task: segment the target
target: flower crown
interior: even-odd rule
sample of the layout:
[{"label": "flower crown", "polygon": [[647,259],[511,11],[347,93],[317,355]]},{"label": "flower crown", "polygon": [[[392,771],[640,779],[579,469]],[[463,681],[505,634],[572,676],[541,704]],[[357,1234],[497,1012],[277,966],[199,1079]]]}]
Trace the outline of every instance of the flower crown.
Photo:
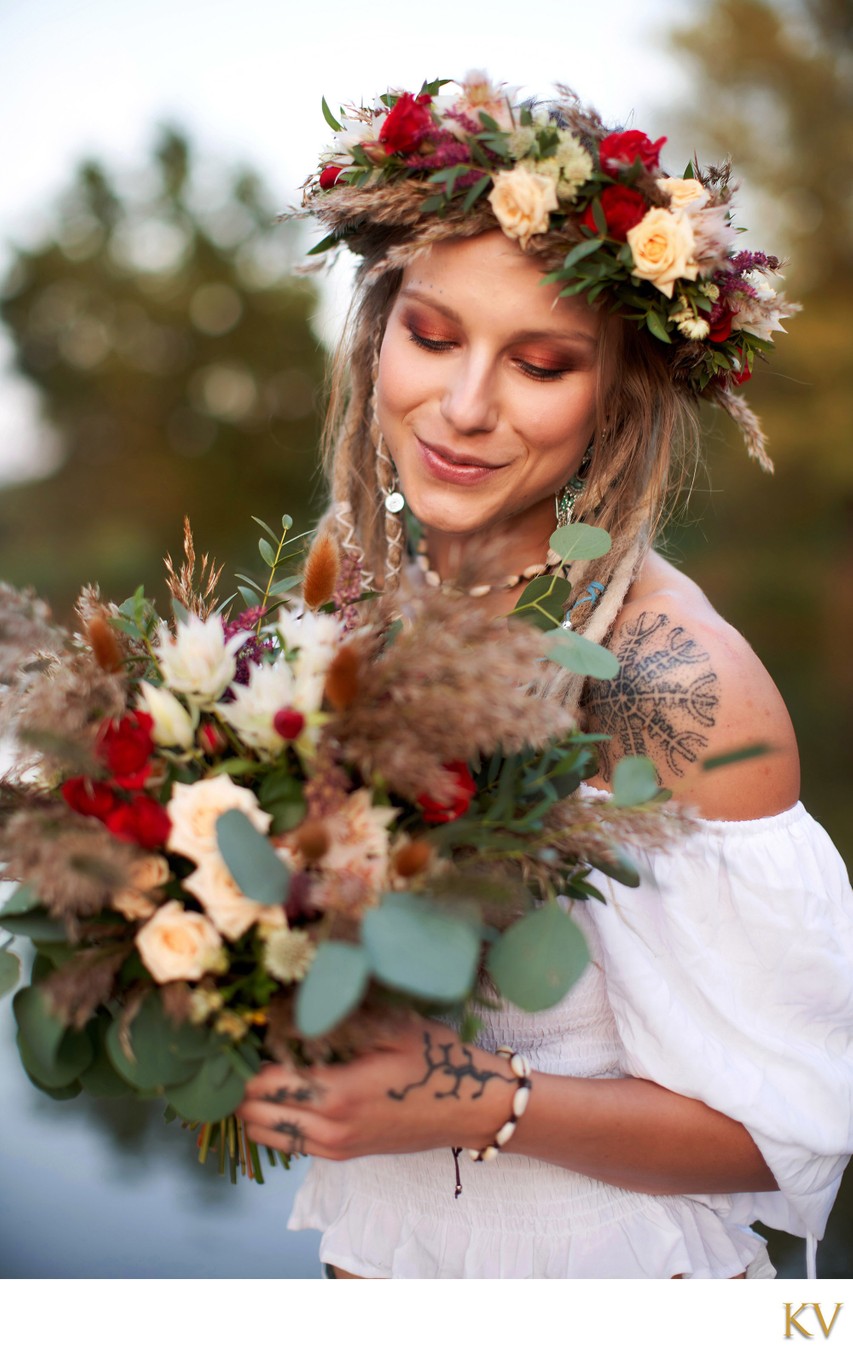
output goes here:
[{"label": "flower crown", "polygon": [[561,286],[560,296],[584,296],[591,305],[599,300],[649,333],[663,346],[674,383],[725,408],[741,427],[750,453],[771,469],[759,423],[735,389],[751,377],[756,358],[774,349],[770,336],[796,310],[770,282],[780,266],[776,256],[734,248],[740,230],[732,225],[730,166],[701,170],[691,162],[682,178],[664,175],[658,164],[664,137],[653,142],[639,130],[611,131],[565,87],[558,87],[560,100],[546,106],[513,103],[515,91],[492,85],[482,73],[470,73],[453,96],[440,93],[449,81],[426,82],[418,94],[388,91],[373,108],[350,106],[336,119],[323,99],[323,112],[335,136],[304,188],[303,207],[332,230],[309,254],[318,255],[343,243],[366,258],[373,273],[400,266],[431,241],[453,235],[474,235],[497,225],[524,249],[555,265],[543,278]]}]

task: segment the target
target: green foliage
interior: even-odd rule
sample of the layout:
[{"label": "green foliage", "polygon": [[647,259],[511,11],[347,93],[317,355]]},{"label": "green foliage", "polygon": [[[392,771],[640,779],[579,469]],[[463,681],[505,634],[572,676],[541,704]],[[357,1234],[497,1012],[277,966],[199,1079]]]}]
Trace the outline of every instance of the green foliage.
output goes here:
[{"label": "green foliage", "polygon": [[241,1101],[245,1085],[245,1078],[233,1068],[231,1056],[221,1052],[207,1057],[193,1076],[185,1083],[167,1087],[166,1093],[170,1106],[187,1121],[208,1122],[218,1122],[231,1114]]},{"label": "green foliage", "polygon": [[385,895],[379,907],[366,913],[362,925],[362,940],[369,957],[373,973],[383,983],[427,1000],[439,1003],[452,1002],[464,998],[473,985],[479,954],[480,933],[469,921],[442,912],[440,906],[427,904],[422,897],[402,893]]},{"label": "green foliage", "polygon": [[562,527],[558,527],[552,534],[549,541],[550,547],[565,562],[594,560],[603,556],[611,550],[612,542],[609,533],[603,528],[581,522],[574,522]]},{"label": "green foliage", "polygon": [[309,972],[299,986],[296,998],[296,1020],[299,1030],[307,1037],[320,1036],[328,1032],[358,1006],[366,992],[370,971],[370,960],[363,947],[343,942],[324,942],[319,946]]},{"label": "green foliage", "polygon": [[548,632],[548,641],[547,656],[571,672],[581,675],[602,679],[613,679],[619,671],[620,665],[615,655],[604,647],[570,630],[559,628]]},{"label": "green foliage", "polygon": [[282,904],[286,898],[291,874],[277,855],[267,837],[258,831],[242,811],[231,809],[220,815],[216,822],[216,833],[219,852],[242,893],[260,904]]},{"label": "green foliage", "polygon": [[24,1066],[30,1076],[41,1086],[47,1089],[61,1089],[74,1083],[93,1058],[92,1044],[87,1034],[70,1030],[50,1009],[43,990],[36,986],[29,986],[16,993],[13,1002],[13,1010],[18,1026],[18,1046]]},{"label": "green foliage", "polygon": [[669,796],[659,786],[655,766],[647,757],[640,755],[625,756],[617,763],[613,775],[612,786],[614,803],[621,807],[629,807],[659,800],[663,796]]},{"label": "green foliage", "polygon": [[554,575],[536,577],[525,586],[513,610],[509,613],[511,617],[520,616],[528,623],[542,630],[550,630],[559,626],[566,612],[571,591],[571,584],[564,578]]},{"label": "green foliage", "polygon": [[175,1086],[188,1083],[213,1047],[213,1039],[209,1033],[188,1024],[177,1026],[164,1014],[159,994],[152,992],[146,996],[128,1031],[131,1055],[125,1050],[123,1025],[120,1019],[115,1019],[106,1032],[106,1048],[109,1059],[119,1075],[136,1091],[161,1092],[167,1086]]},{"label": "green foliage", "polygon": [[0,997],[15,989],[20,978],[21,970],[21,961],[15,954],[10,952],[5,947],[0,950]]},{"label": "green foliage", "polygon": [[553,1006],[561,1000],[580,976],[590,957],[582,932],[558,903],[550,903],[523,918],[507,930],[490,948],[487,957],[487,966],[500,992],[510,1001],[526,1011],[535,1012]]}]

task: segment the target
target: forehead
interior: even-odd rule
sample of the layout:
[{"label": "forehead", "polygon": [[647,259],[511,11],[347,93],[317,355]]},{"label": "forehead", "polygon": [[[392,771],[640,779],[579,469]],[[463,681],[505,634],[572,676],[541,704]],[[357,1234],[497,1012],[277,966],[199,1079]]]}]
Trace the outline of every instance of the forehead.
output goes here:
[{"label": "forehead", "polygon": [[403,299],[417,298],[458,314],[463,321],[473,319],[548,329],[586,333],[591,339],[599,335],[600,315],[580,298],[559,298],[559,285],[543,283],[544,269],[536,259],[525,254],[517,244],[498,230],[467,239],[453,239],[433,244],[430,249],[404,269],[399,296]]}]

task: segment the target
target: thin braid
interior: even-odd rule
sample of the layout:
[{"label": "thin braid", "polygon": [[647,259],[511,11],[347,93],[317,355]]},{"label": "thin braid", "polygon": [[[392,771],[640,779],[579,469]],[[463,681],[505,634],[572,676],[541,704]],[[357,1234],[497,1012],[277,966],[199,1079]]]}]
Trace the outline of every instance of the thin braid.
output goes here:
[{"label": "thin braid", "polygon": [[[379,364],[379,344],[375,343],[371,370],[372,378],[372,390],[370,398],[370,437],[376,453],[377,479],[380,497],[384,498],[395,486],[396,472],[381,431],[376,408],[376,393]],[[391,511],[386,506],[384,516],[385,557],[384,584],[385,589],[395,586],[401,571],[405,548],[405,533],[401,515]]]}]

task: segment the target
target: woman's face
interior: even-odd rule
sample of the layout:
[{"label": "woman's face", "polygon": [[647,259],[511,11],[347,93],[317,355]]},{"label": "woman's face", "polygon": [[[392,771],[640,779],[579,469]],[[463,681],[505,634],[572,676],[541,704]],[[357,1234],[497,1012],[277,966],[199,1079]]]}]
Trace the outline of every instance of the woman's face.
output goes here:
[{"label": "woman's face", "polygon": [[421,260],[406,269],[388,321],[380,356],[377,396],[378,419],[409,507],[424,526],[441,534],[458,535],[496,526],[541,551],[554,527],[554,495],[579,467],[595,426],[599,319],[589,306],[577,299],[559,299],[557,286],[543,284],[539,266],[498,230],[475,238],[436,244]]}]

